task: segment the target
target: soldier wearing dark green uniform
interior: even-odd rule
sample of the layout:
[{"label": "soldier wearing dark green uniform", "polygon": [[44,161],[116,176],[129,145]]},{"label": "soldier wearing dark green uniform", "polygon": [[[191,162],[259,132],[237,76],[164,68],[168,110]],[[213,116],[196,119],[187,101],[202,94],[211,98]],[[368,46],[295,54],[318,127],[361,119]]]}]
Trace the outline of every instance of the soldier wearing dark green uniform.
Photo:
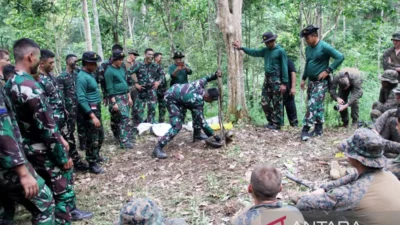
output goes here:
[{"label": "soldier wearing dark green uniform", "polygon": [[[161,82],[161,83],[157,90],[157,98],[159,113],[159,118],[158,122],[161,123],[165,123],[166,103],[164,99],[165,92],[167,91],[167,87],[166,78],[167,77],[163,76]],[[154,55],[154,62],[160,66],[161,68],[162,66],[162,53],[156,52]]]},{"label": "soldier wearing dark green uniform", "polygon": [[121,65],[123,64],[123,60],[125,56],[123,52],[118,50],[113,52],[112,60],[112,64],[108,67],[105,73],[105,77],[106,87],[107,93],[110,99],[110,103],[109,107],[112,114],[118,114],[113,117],[118,117],[119,139],[120,147],[125,149],[129,149],[133,148],[131,141],[133,139],[131,135],[132,130],[130,120],[130,114],[129,109],[133,104],[129,92],[129,88],[126,79],[126,74],[124,69]]},{"label": "soldier wearing dark green uniform", "polygon": [[82,112],[85,113],[85,129],[87,141],[86,144],[87,147],[86,152],[86,159],[89,163],[89,171],[96,174],[105,173],[104,169],[98,164],[103,160],[100,156],[100,151],[104,138],[104,133],[102,124],[101,109],[101,98],[98,86],[95,78],[93,74],[97,69],[97,63],[101,61],[101,57],[94,52],[89,51],[83,53],[82,60],[82,68],[77,77],[77,92],[78,104]]},{"label": "soldier wearing dark green uniform", "polygon": [[[88,165],[83,162],[77,150],[75,138],[74,134],[75,132],[77,123],[78,105],[76,94],[76,84],[77,76],[79,71],[76,67],[77,58],[76,55],[70,54],[66,56],[66,71],[63,71],[57,78],[58,86],[63,96],[62,96],[65,103],[65,107],[67,114],[66,124],[65,128],[62,133],[62,134],[69,145],[69,156],[73,159],[74,165],[74,169],[80,171],[84,171],[88,169]],[[79,141],[81,145],[86,146],[86,139],[84,130],[78,133],[79,137]],[[79,122],[83,124],[83,121]],[[86,147],[83,148],[85,151]],[[83,128],[85,126],[81,125]]]},{"label": "soldier wearing dark green uniform", "polygon": [[362,86],[361,88],[362,82],[361,75],[359,70],[354,68],[342,68],[339,72],[333,79],[330,89],[330,94],[333,99],[337,101],[339,108],[338,110],[340,113],[344,127],[347,127],[349,123],[348,112],[347,108],[351,106],[351,111],[352,125],[357,127],[359,115],[359,99],[363,96]]},{"label": "soldier wearing dark green uniform", "polygon": [[[301,140],[304,141],[308,140],[312,135],[316,136],[320,136],[323,134],[324,112],[323,103],[328,87],[329,74],[340,66],[344,59],[344,55],[327,43],[319,39],[317,30],[320,28],[310,25],[301,31],[300,36],[305,39],[308,46],[306,48],[306,63],[303,76],[302,75],[301,87],[304,91],[305,87],[305,81],[309,79],[308,83],[307,96],[308,101],[307,110],[303,123],[303,128],[301,134]],[[310,134],[309,132],[310,128],[315,125],[314,131]],[[329,64],[330,57],[331,58],[335,59],[333,63]]]},{"label": "soldier wearing dark green uniform", "polygon": [[22,141],[18,125],[10,104],[3,91],[3,88],[0,88],[0,224],[13,224],[15,212],[15,203],[23,205],[32,215],[32,224],[43,225],[54,225],[54,205],[53,194],[45,182],[36,172],[26,158],[22,148]]},{"label": "soldier wearing dark green uniform", "polygon": [[237,49],[243,50],[247,54],[254,57],[264,57],[265,80],[263,85],[261,105],[266,117],[268,121],[267,128],[275,130],[279,130],[283,124],[283,95],[286,91],[286,87],[288,83],[288,75],[287,56],[285,51],[281,46],[276,44],[277,35],[275,35],[271,32],[267,32],[262,35],[263,40],[262,43],[265,43],[266,47],[259,49],[252,49],[241,47],[239,41],[235,41],[233,45]]},{"label": "soldier wearing dark green uniform", "polygon": [[[155,123],[155,110],[157,99],[157,91],[165,74],[162,68],[157,64],[153,63],[153,57],[154,53],[152,49],[145,49],[145,59],[143,63],[138,63],[136,67],[129,72],[133,77],[133,81],[138,92],[138,96],[134,104],[134,119],[133,117],[134,128],[137,128],[137,126],[145,121],[148,123]],[[148,111],[146,121],[144,118],[144,113],[146,105]]]},{"label": "soldier wearing dark green uniform", "polygon": [[172,127],[169,130],[167,134],[160,138],[151,156],[161,159],[167,158],[167,155],[162,148],[167,145],[179,132],[182,128],[183,122],[183,109],[189,109],[192,113],[192,117],[194,132],[194,139],[203,139],[200,135],[201,128],[208,137],[214,136],[215,140],[219,143],[221,141],[220,137],[214,133],[214,132],[209,126],[204,118],[203,111],[204,102],[211,102],[219,99],[219,89],[213,88],[206,90],[204,89],[207,83],[216,79],[217,79],[217,76],[221,76],[221,72],[217,71],[216,73],[193,82],[186,84],[176,84],[169,88],[165,94],[165,99],[167,104],[167,108],[170,116],[170,123]]},{"label": "soldier wearing dark green uniform", "polygon": [[7,83],[5,89],[20,129],[23,140],[23,146],[25,154],[27,158],[37,172],[46,182],[47,186],[51,188],[55,199],[55,224],[70,224],[72,220],[77,220],[93,217],[92,213],[84,212],[76,208],[75,203],[76,200],[72,180],[72,171],[73,163],[71,158],[69,158],[67,149],[68,143],[64,142],[52,115],[53,113],[43,89],[41,85],[34,80],[31,74],[38,74],[38,69],[40,50],[38,45],[34,41],[24,38],[15,42],[14,47],[14,55],[16,63],[15,69],[16,73]]}]

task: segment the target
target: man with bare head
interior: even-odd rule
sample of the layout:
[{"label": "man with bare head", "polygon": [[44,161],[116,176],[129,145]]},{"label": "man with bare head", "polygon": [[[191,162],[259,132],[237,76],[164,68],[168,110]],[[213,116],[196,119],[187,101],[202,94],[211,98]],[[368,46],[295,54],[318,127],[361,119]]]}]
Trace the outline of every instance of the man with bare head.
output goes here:
[{"label": "man with bare head", "polygon": [[5,85],[5,78],[3,74],[3,69],[5,66],[10,64],[10,59],[8,50],[0,49],[0,87]]},{"label": "man with bare head", "polygon": [[282,186],[281,182],[282,176],[279,170],[272,166],[261,164],[255,167],[251,175],[250,183],[248,187],[248,191],[251,195],[254,201],[254,206],[245,209],[231,220],[231,224],[235,225],[242,224],[250,225],[261,224],[303,224],[304,219],[299,210],[291,206],[283,207],[281,202],[277,198],[278,193],[282,191]]}]

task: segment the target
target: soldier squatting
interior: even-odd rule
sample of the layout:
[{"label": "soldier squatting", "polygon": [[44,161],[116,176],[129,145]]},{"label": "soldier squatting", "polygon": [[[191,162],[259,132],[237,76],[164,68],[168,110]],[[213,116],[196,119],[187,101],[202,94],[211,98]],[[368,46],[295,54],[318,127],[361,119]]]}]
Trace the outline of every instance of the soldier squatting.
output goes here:
[{"label": "soldier squatting", "polygon": [[[32,224],[69,224],[73,221],[91,218],[94,214],[77,209],[73,180],[73,172],[86,171],[96,174],[106,173],[102,163],[108,159],[100,155],[104,136],[102,116],[102,103],[107,106],[111,116],[111,131],[122,149],[133,149],[138,125],[144,122],[151,123],[164,122],[166,110],[169,115],[171,128],[157,143],[152,153],[153,158],[164,159],[168,157],[163,148],[182,130],[188,110],[192,113],[193,129],[193,140],[202,140],[212,137],[217,143],[222,140],[209,126],[204,117],[204,103],[218,100],[220,94],[217,88],[206,89],[207,84],[222,76],[219,70],[190,83],[188,77],[194,72],[182,59],[186,56],[179,51],[173,54],[174,63],[167,68],[171,79],[169,88],[162,63],[162,54],[148,47],[144,52],[144,62],[135,61],[139,54],[136,50],[130,50],[126,56],[123,48],[117,44],[112,47],[110,58],[98,65],[102,60],[95,52],[84,52],[80,58],[73,54],[66,55],[66,70],[57,76],[53,72],[55,54],[49,50],[43,49],[31,39],[23,38],[15,42],[13,48],[15,67],[11,65],[8,51],[0,49],[0,224],[13,224],[16,203],[23,205],[32,215]],[[383,213],[400,211],[400,184],[397,178],[400,174],[400,156],[389,165],[383,153],[400,153],[400,111],[397,107],[400,102],[400,89],[397,85],[400,79],[400,33],[394,33],[392,39],[394,46],[383,53],[384,73],[380,76],[381,88],[379,99],[372,105],[371,118],[375,123],[373,129],[359,128],[354,134],[338,146],[354,168],[353,172],[338,180],[323,185],[310,194],[295,194],[291,197],[296,206],[285,206],[277,199],[277,195],[282,189],[282,174],[276,168],[266,165],[257,165],[253,170],[248,190],[254,201],[253,205],[232,218],[230,224],[277,224],[283,221],[287,224],[303,224],[310,219],[309,211],[342,212],[347,211],[356,212],[357,221],[367,221],[371,224],[397,224],[396,213]],[[349,107],[352,126],[357,125],[359,116],[359,99],[363,96],[361,72],[356,68],[342,68],[332,79],[331,75],[344,61],[344,55],[318,37],[318,27],[311,25],[303,29],[300,34],[307,44],[305,69],[301,77],[301,89],[306,89],[307,79],[307,112],[303,120],[300,139],[307,142],[312,136],[323,136],[324,110],[323,104],[327,90],[337,103],[336,110],[340,112],[343,127],[350,126]],[[235,49],[251,56],[264,58],[265,80],[262,89],[261,107],[267,120],[266,128],[279,131],[283,125],[284,105],[291,126],[298,127],[298,122],[294,96],[296,92],[296,69],[283,48],[275,42],[279,36],[267,31],[261,38],[266,47],[259,49],[243,48],[238,40],[232,44]],[[183,219],[166,219],[151,199],[133,199],[122,208],[117,224],[187,224]],[[79,155],[74,131],[78,132],[79,148],[85,151],[87,164]],[[159,106],[159,119],[155,118],[157,102]],[[80,60],[82,67],[76,66]]]}]

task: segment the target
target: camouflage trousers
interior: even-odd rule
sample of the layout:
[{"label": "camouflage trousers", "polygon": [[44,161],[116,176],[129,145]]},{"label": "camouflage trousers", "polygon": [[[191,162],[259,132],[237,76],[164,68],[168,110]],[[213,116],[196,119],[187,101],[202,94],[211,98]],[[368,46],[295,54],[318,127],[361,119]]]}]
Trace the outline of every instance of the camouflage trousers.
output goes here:
[{"label": "camouflage trousers", "polygon": [[277,78],[275,74],[273,75],[266,75],[262,89],[262,93],[261,104],[262,108],[269,123],[274,124],[278,126],[283,126],[283,98],[280,89],[281,82]]},{"label": "camouflage trousers", "polygon": [[109,110],[108,108],[110,115],[110,127],[112,132],[115,139],[119,140],[120,138],[120,132],[119,125],[121,121],[121,120],[120,116],[118,112],[114,112],[111,105],[109,105]]},{"label": "camouflage trousers", "polygon": [[120,94],[122,95],[118,95],[114,96],[119,110],[115,112],[112,108],[112,105],[108,106],[111,113],[111,117],[114,117],[118,123],[116,124],[116,128],[118,131],[118,136],[121,147],[123,147],[133,139],[132,134],[132,127],[130,121],[130,108],[128,104],[129,102],[128,94]]},{"label": "camouflage trousers", "polygon": [[[145,122],[150,123],[155,123],[155,110],[157,101],[157,97],[156,90],[152,89],[148,90],[146,90],[138,91],[138,95],[134,105],[133,112],[134,117],[133,118],[133,122],[135,129],[141,123]],[[147,105],[147,118],[145,121],[144,116],[146,105]]]},{"label": "camouflage trousers", "polygon": [[164,99],[164,96],[167,89],[163,87],[164,88],[159,88],[157,91],[157,100],[158,104],[159,118],[158,122],[160,123],[164,123],[165,121],[166,107],[166,103]]},{"label": "camouflage trousers", "polygon": [[130,93],[133,104],[134,103],[131,110],[132,121],[133,121],[135,117],[135,113],[134,115],[135,111],[134,110],[135,104],[137,97],[138,93],[137,89],[133,86],[130,89]]},{"label": "camouflage trousers", "polygon": [[65,114],[64,109],[55,109],[53,113],[53,117],[58,127],[58,130],[60,130],[60,132],[65,125]]},{"label": "camouflage trousers", "polygon": [[400,163],[392,163],[388,165],[387,170],[393,173],[397,178],[398,179],[400,179]]},{"label": "camouflage trousers", "polygon": [[79,162],[81,159],[76,147],[76,142],[74,134],[76,129],[77,117],[77,106],[75,105],[66,106],[68,114],[66,122],[66,126],[63,128],[62,133],[64,139],[68,142],[69,146],[69,154],[72,159],[73,159],[74,163]]},{"label": "camouflage trousers", "polygon": [[73,169],[67,170],[63,170],[60,166],[55,164],[52,159],[53,156],[48,153],[42,153],[42,150],[48,148],[42,143],[31,143],[35,145],[29,145],[29,149],[26,151],[28,160],[36,171],[45,181],[46,185],[50,188],[53,193],[54,198],[55,202],[55,224],[71,224],[71,216],[70,212],[76,208],[76,199],[73,184]]},{"label": "camouflage trousers", "polygon": [[100,121],[101,125],[100,127],[95,127],[95,126],[92,120],[89,116],[90,115],[85,115],[85,119],[84,123],[86,140],[86,159],[89,163],[93,163],[98,162],[98,160],[100,156],[100,151],[102,144],[104,140],[104,134],[101,111],[101,103],[90,103],[92,111],[95,115]]},{"label": "camouflage trousers", "polygon": [[86,144],[87,140],[85,128],[85,124],[86,116],[84,112],[82,112],[78,107],[77,114],[77,130],[79,142],[80,148],[82,150],[86,150]]},{"label": "camouflage trousers", "polygon": [[[351,114],[352,122],[353,124],[357,124],[359,116],[359,104],[358,100],[351,106]],[[348,98],[350,94],[350,92],[351,91],[347,90],[340,89],[338,96],[346,102],[348,102]],[[340,112],[341,117],[344,124],[348,124],[349,122],[349,116],[348,109],[344,110],[345,111]]]},{"label": "camouflage trousers", "polygon": [[28,162],[26,166],[31,175],[36,179],[38,185],[39,191],[37,195],[29,199],[25,198],[24,191],[18,176],[14,171],[15,170],[0,171],[0,224],[13,224],[14,217],[15,215],[16,203],[23,205],[32,215],[32,224],[37,225],[53,225],[55,220],[54,213],[54,206],[53,193],[45,183],[45,182],[36,172]]},{"label": "camouflage trousers", "polygon": [[399,154],[400,152],[400,135],[396,127],[397,125],[397,117],[391,117],[386,120],[384,127],[381,132],[380,135],[386,140],[384,149],[385,153],[394,153]]},{"label": "camouflage trousers", "polygon": [[307,111],[305,115],[305,117],[303,121],[303,125],[311,127],[315,124],[323,124],[324,122],[324,106],[323,104],[326,92],[327,92],[328,87],[328,83],[327,79],[322,81],[309,81],[308,85],[307,96]]}]

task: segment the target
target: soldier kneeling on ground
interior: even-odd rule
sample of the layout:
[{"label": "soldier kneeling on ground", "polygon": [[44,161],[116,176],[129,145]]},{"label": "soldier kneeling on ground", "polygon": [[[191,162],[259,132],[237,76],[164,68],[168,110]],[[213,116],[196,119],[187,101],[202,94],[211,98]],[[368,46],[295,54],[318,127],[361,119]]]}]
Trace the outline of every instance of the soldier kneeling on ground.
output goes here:
[{"label": "soldier kneeling on ground", "polygon": [[371,114],[371,119],[375,122],[377,118],[383,114],[386,111],[390,109],[397,108],[398,103],[396,101],[394,92],[392,92],[397,86],[398,85],[397,72],[393,70],[385,70],[381,77],[379,78],[381,81],[381,88],[379,96],[379,100],[373,103]]},{"label": "soldier kneeling on ground", "polygon": [[[400,154],[396,159],[392,161],[392,163],[388,166],[388,170],[392,172],[399,180],[400,178]],[[396,129],[397,133],[397,137],[399,136],[400,132],[400,109],[396,109],[396,117],[390,117],[392,118],[390,119],[395,118],[395,122],[396,126],[394,128]],[[393,142],[398,146],[400,146],[400,143],[397,142]],[[400,147],[397,147],[398,151],[400,151]],[[385,114],[381,116],[383,117],[386,113]],[[390,141],[389,141],[387,142],[392,142]],[[392,122],[391,125],[393,124]],[[392,131],[392,126],[391,129]],[[391,109],[390,111],[392,111]]]},{"label": "soldier kneeling on ground", "polygon": [[126,204],[123,207],[120,211],[120,215],[118,220],[114,222],[114,225],[138,224],[143,225],[188,225],[184,220],[179,218],[175,219],[171,219],[163,217],[161,212],[155,203],[151,200],[147,198],[137,198],[139,199],[134,199],[130,201]]},{"label": "soldier kneeling on ground", "polygon": [[246,224],[246,225],[267,224],[286,224],[291,225],[304,223],[304,219],[300,211],[296,208],[292,206],[286,206],[285,208],[277,198],[278,193],[282,191],[282,186],[281,182],[282,176],[278,169],[271,166],[261,164],[261,165],[256,166],[251,175],[250,183],[248,187],[248,191],[251,195],[254,201],[254,205],[249,208],[246,208],[236,216],[232,218],[231,223],[233,225]]}]

